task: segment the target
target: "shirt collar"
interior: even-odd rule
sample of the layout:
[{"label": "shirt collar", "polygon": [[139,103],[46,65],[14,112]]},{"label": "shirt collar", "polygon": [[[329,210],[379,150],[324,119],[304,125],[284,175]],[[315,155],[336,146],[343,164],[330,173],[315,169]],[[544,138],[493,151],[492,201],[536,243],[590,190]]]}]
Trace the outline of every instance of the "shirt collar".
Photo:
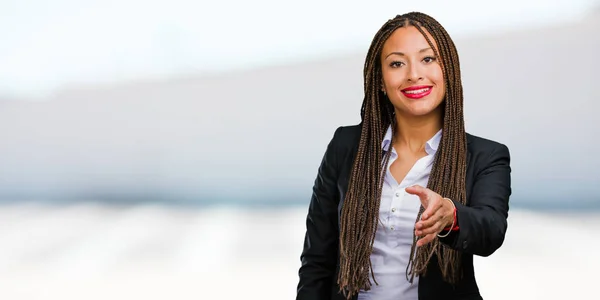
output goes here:
[{"label": "shirt collar", "polygon": [[[442,129],[440,129],[433,137],[426,142],[426,144],[425,149],[428,154],[435,154],[439,146],[441,140],[442,134]],[[382,142],[382,148],[384,151],[388,151],[390,146],[392,135],[392,129],[391,125],[390,125],[387,130]]]}]

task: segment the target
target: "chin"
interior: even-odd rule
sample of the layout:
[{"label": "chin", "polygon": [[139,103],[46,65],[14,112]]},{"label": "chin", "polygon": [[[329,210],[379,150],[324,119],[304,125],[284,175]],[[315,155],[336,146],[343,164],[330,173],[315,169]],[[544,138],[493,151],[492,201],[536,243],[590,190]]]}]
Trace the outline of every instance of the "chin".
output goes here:
[{"label": "chin", "polygon": [[425,116],[430,114],[434,111],[432,110],[419,110],[415,111],[410,111],[409,114],[413,116]]},{"label": "chin", "polygon": [[407,111],[410,115],[417,116],[423,116],[428,115],[435,112],[436,111],[438,107],[433,104],[419,105],[414,105],[414,102],[413,105],[409,106]]}]

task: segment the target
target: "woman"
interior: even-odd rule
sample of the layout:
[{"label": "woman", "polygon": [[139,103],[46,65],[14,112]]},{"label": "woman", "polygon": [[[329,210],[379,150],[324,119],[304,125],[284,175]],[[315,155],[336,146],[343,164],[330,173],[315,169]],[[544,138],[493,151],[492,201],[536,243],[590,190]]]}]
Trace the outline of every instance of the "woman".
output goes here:
[{"label": "woman", "polygon": [[314,185],[306,223],[307,228],[299,273],[297,300],[354,299],[481,299],[473,269],[473,255],[488,256],[502,245],[507,227],[508,204],[510,193],[510,154],[505,145],[465,133],[463,116],[463,95],[457,50],[448,34],[436,20],[422,13],[414,12],[397,16],[384,24],[372,41],[364,67],[364,98],[359,125],[338,128],[327,148]]}]

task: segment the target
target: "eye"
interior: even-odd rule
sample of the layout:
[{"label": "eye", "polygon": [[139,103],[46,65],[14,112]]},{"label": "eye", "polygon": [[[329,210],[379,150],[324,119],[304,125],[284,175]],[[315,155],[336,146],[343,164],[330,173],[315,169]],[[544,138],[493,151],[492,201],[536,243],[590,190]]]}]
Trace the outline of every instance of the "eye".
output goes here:
[{"label": "eye", "polygon": [[436,58],[432,56],[428,56],[426,57],[422,60],[426,63],[430,63],[436,60]]},{"label": "eye", "polygon": [[398,61],[394,61],[390,63],[390,67],[395,68],[402,66],[405,63]]}]

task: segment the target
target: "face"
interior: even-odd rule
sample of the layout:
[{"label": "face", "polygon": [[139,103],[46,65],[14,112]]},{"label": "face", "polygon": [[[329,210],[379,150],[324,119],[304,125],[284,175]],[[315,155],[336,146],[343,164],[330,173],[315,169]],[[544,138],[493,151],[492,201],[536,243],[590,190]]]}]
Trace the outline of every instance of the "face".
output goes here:
[{"label": "face", "polygon": [[[396,29],[384,44],[381,54],[382,77],[383,77],[382,87],[393,105],[397,114],[413,116],[422,116],[434,113],[441,108],[440,104],[445,96],[445,88],[443,74],[440,63],[436,58],[434,52],[422,34],[413,26],[408,26]],[[427,33],[429,38],[436,46],[432,36]]]}]

